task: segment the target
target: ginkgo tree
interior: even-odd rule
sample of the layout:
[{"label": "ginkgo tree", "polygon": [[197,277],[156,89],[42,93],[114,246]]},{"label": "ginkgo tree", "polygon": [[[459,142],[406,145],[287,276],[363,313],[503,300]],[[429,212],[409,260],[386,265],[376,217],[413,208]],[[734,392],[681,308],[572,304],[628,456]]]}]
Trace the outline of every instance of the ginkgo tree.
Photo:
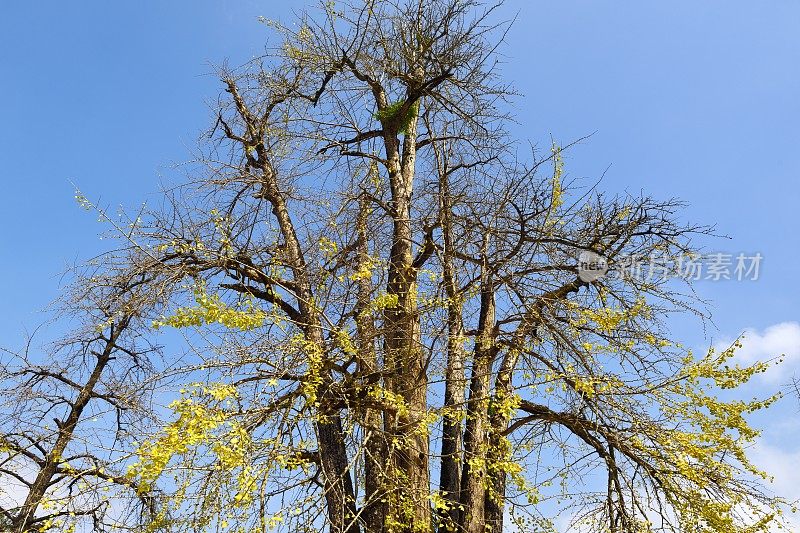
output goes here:
[{"label": "ginkgo tree", "polygon": [[[508,108],[514,91],[499,75],[497,50],[505,30],[495,5],[473,0],[366,0],[325,3],[290,25],[264,19],[273,37],[266,54],[241,67],[221,69],[222,96],[190,181],[166,192],[162,207],[143,212],[119,233],[121,245],[88,283],[133,287],[149,296],[134,312],[143,336],[179,331],[190,348],[182,358],[147,375],[167,407],[147,414],[163,420],[125,441],[124,478],[147,503],[142,525],[148,531],[327,531],[339,533],[558,531],[554,516],[569,516],[569,529],[611,533],[680,532],[765,532],[781,526],[785,505],[764,485],[769,476],[749,461],[745,450],[759,434],[746,423],[749,414],[769,406],[777,397],[741,400],[736,388],[767,368],[764,362],[742,368],[731,361],[736,347],[696,355],[669,336],[665,323],[672,313],[703,313],[688,284],[645,276],[581,276],[577,257],[588,251],[612,265],[630,258],[694,254],[693,237],[709,229],[679,222],[681,203],[642,196],[609,196],[567,180],[560,144],[527,150],[510,137]],[[109,327],[128,317],[124,309],[106,320]]]},{"label": "ginkgo tree", "polygon": [[127,475],[127,466],[133,450],[131,443],[152,425],[151,392],[147,377],[152,375],[159,348],[145,335],[151,328],[146,312],[160,300],[143,278],[133,279],[112,275],[110,255],[102,263],[76,268],[70,273],[74,281],[54,307],[54,321],[39,329],[69,331],[56,341],[39,347],[30,338],[22,350],[0,349],[0,515],[0,529],[16,533],[32,531],[99,532],[135,529],[151,522],[155,502],[149,494],[138,491],[138,483]]}]

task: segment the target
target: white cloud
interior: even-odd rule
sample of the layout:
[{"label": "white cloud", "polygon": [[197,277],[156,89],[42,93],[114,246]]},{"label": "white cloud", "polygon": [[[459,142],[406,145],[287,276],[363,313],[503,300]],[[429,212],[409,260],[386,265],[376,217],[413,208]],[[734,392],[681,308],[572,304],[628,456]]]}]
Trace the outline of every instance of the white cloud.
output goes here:
[{"label": "white cloud", "polygon": [[774,481],[769,485],[770,489],[780,496],[792,501],[800,500],[800,471],[797,467],[800,462],[800,450],[786,450],[762,441],[757,443],[749,452],[749,456],[756,465],[774,477]]},{"label": "white cloud", "polygon": [[[800,501],[800,450],[800,443],[795,436],[800,425],[794,416],[789,415],[784,411],[780,411],[776,418],[771,419],[763,438],[759,439],[752,448],[748,450],[748,456],[755,464],[773,477],[773,482],[767,486],[771,492],[790,501]],[[769,326],[761,330],[754,328],[748,328],[743,332],[742,347],[736,350],[733,361],[742,364],[750,364],[760,361],[783,359],[781,364],[772,366],[758,378],[764,386],[771,388],[789,383],[794,377],[800,377],[800,323],[796,321],[788,321]],[[786,518],[790,531],[800,531],[800,514],[789,514]],[[728,348],[736,337],[727,337],[714,344],[717,349]]]},{"label": "white cloud", "polygon": [[[765,361],[783,357],[784,362],[778,366],[773,366],[765,373],[760,376],[765,381],[771,383],[788,382],[792,376],[800,367],[800,322],[784,322],[767,327],[761,332],[753,328],[748,328],[743,332],[742,347],[735,352],[734,360],[743,364],[751,364],[758,361]],[[720,350],[729,347],[735,338],[724,338],[714,346]]]},{"label": "white cloud", "polygon": [[[800,463],[800,449],[785,450],[761,440],[749,451],[748,456],[755,464],[773,477],[773,481],[768,487],[776,495],[793,502],[800,500],[800,471],[797,467]],[[800,515],[788,513],[785,517],[791,531],[800,531]]]}]

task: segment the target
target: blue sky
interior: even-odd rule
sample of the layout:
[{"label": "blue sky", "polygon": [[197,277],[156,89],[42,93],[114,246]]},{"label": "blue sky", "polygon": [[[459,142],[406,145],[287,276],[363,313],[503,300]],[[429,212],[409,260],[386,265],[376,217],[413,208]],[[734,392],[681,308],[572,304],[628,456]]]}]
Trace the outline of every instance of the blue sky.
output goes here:
[{"label": "blue sky", "polygon": [[[759,2],[710,0],[665,2],[564,0],[557,2],[510,0],[504,10],[518,17],[503,50],[505,75],[525,95],[516,102],[516,135],[547,145],[551,136],[564,142],[595,133],[565,157],[570,176],[595,180],[611,164],[600,188],[612,191],[644,191],[661,198],[676,196],[688,202],[685,219],[714,225],[730,238],[705,241],[710,250],[759,253],[765,257],[758,282],[699,282],[699,295],[713,300],[714,326],[706,335],[697,323],[676,323],[677,336],[698,347],[733,337],[751,327],[748,358],[769,357],[786,350],[788,360],[782,373],[759,382],[754,388],[766,393],[788,382],[800,363],[799,295],[800,241],[796,219],[800,202],[800,74],[800,4],[794,0]],[[23,332],[44,320],[39,311],[58,294],[60,270],[103,249],[97,219],[76,207],[71,180],[91,199],[132,208],[155,198],[162,178],[176,175],[171,165],[187,160],[200,130],[209,125],[211,115],[206,104],[220,91],[212,67],[226,59],[236,65],[261,52],[268,32],[256,17],[286,19],[307,1],[204,0],[159,2],[45,1],[5,3],[0,10],[0,168],[4,197],[0,218],[0,345],[15,345]],[[798,401],[788,398],[764,424],[763,461],[779,471],[800,460]],[[777,482],[800,498],[800,479],[783,472]]]}]

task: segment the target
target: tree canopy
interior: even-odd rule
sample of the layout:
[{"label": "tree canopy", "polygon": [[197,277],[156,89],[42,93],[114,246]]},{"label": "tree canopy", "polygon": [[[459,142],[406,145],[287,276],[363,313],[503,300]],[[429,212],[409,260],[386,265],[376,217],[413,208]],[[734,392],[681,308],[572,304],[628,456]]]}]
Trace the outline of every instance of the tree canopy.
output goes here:
[{"label": "tree canopy", "polygon": [[[496,5],[473,0],[368,0],[325,3],[290,25],[264,20],[274,37],[264,55],[240,67],[219,69],[222,88],[213,119],[184,182],[164,192],[161,206],[144,208],[124,224],[79,193],[77,200],[109,223],[119,246],[74,272],[62,319],[79,323],[69,338],[53,346],[45,362],[28,350],[9,355],[1,377],[5,390],[0,428],[0,477],[22,487],[23,499],[1,511],[11,531],[328,531],[338,533],[557,531],[556,516],[570,516],[570,530],[615,533],[773,531],[785,505],[761,483],[768,477],[747,459],[746,450],[758,434],[745,419],[777,398],[718,399],[720,389],[734,389],[767,367],[731,364],[735,348],[695,355],[670,336],[666,326],[671,313],[703,313],[689,282],[634,276],[581,277],[577,259],[586,251],[613,265],[631,257],[691,255],[694,237],[711,231],[706,226],[682,223],[679,200],[604,193],[566,178],[562,145],[553,141],[543,150],[510,137],[512,87],[500,77],[498,51],[505,29]],[[109,423],[88,425],[91,416]]]}]

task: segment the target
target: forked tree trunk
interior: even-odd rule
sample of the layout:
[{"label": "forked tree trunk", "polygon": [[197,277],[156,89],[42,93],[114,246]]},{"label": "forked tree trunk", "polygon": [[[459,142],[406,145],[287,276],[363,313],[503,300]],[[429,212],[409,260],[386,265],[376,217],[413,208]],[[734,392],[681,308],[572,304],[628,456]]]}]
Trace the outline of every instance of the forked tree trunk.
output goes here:
[{"label": "forked tree trunk", "polygon": [[386,422],[388,434],[399,444],[389,450],[392,473],[399,482],[393,503],[393,508],[388,510],[390,522],[399,524],[386,529],[418,533],[431,531],[430,491],[428,463],[429,445],[427,432],[424,427],[427,405],[427,379],[424,354],[421,348],[420,322],[417,310],[416,271],[413,265],[413,229],[411,223],[411,214],[415,161],[416,116],[412,116],[407,128],[401,153],[396,131],[389,128],[384,134],[393,209],[392,243],[388,271],[387,294],[397,296],[397,305],[385,309],[385,344],[387,372],[393,377],[386,382],[389,390],[403,399],[406,410]]},{"label": "forked tree trunk", "polygon": [[11,521],[11,531],[15,533],[27,533],[37,527],[35,517],[37,512],[46,498],[46,493],[53,483],[53,479],[61,462],[67,447],[73,439],[73,435],[84,411],[96,392],[96,388],[104,371],[111,360],[119,336],[128,326],[130,318],[126,316],[111,327],[111,332],[102,351],[95,354],[97,359],[90,375],[79,391],[77,397],[72,401],[68,415],[63,422],[58,422],[58,435],[52,449],[47,453],[22,505],[19,512]]}]

